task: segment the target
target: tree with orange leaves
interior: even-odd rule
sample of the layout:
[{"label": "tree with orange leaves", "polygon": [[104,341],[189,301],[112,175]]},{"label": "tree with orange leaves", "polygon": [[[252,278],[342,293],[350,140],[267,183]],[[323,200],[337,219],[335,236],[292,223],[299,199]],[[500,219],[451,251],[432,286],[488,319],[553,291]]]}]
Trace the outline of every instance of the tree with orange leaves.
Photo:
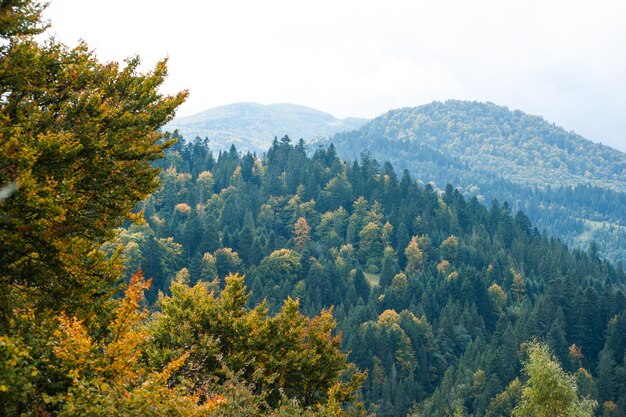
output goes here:
[{"label": "tree with orange leaves", "polygon": [[144,291],[149,285],[138,272],[131,280],[123,298],[119,300],[103,337],[95,337],[91,335],[83,320],[63,315],[59,318],[59,326],[50,342],[54,355],[60,362],[60,370],[70,382],[68,389],[45,400],[59,411],[57,416],[74,416],[78,415],[107,416],[117,415],[124,416],[204,416],[216,406],[212,401],[200,401],[200,392],[190,392],[184,384],[171,382],[171,375],[185,363],[188,353],[173,359],[158,369],[148,367],[142,359],[149,347],[149,333],[139,325],[148,313],[140,307]]}]

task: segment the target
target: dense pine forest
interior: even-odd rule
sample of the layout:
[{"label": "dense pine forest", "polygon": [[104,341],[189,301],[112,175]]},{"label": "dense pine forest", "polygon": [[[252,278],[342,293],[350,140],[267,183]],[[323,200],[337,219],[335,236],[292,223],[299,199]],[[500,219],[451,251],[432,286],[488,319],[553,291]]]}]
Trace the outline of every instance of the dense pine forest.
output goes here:
[{"label": "dense pine forest", "polygon": [[213,155],[206,141],[178,142],[159,163],[162,186],[140,206],[147,223],[124,228],[110,249],[124,243],[121,256],[127,259],[127,275],[140,268],[154,280],[148,299],[155,302],[158,290],[166,291],[177,274],[188,276],[191,283],[204,280],[219,288],[229,273],[242,273],[252,294],[248,305],[265,302],[270,312],[277,312],[287,297],[298,299],[304,312],[310,316],[330,307],[343,335],[342,349],[349,353],[348,359],[368,374],[361,393],[366,407],[380,416],[403,416],[407,415],[444,416],[457,412],[474,416],[509,416],[518,401],[515,382],[520,376],[523,341],[544,340],[566,371],[575,373],[580,391],[599,402],[598,415],[624,415],[626,390],[621,378],[624,372],[626,309],[624,272],[599,259],[597,254],[570,250],[560,241],[540,234],[525,215],[496,200],[487,209],[474,198],[468,201],[449,185],[441,195],[430,186],[420,187],[406,171],[398,177],[390,163],[381,164],[364,153],[359,161],[341,162],[333,147],[313,149],[309,158],[304,141],[276,140],[264,156],[240,155],[235,148]]}]

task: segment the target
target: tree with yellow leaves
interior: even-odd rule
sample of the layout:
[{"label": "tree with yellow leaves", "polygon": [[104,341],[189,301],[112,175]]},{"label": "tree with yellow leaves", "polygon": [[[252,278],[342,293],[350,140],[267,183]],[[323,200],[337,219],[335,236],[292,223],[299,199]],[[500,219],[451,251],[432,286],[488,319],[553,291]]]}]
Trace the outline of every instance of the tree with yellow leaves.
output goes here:
[{"label": "tree with yellow leaves", "polygon": [[307,222],[305,217],[299,217],[294,226],[294,239],[296,248],[299,252],[303,251],[310,238],[310,233],[311,229]]},{"label": "tree with yellow leaves", "polygon": [[90,335],[83,321],[75,317],[60,316],[59,326],[50,342],[55,356],[60,360],[60,370],[71,383],[66,391],[46,399],[49,404],[59,410],[58,416],[90,415],[95,416],[204,416],[218,405],[210,401],[201,401],[201,391],[191,393],[183,383],[173,382],[171,375],[186,362],[188,354],[184,353],[158,368],[150,368],[142,359],[148,349],[150,333],[138,326],[147,314],[140,306],[144,291],[149,285],[138,272],[133,278],[113,314],[113,319],[106,328],[105,336],[97,338]]},{"label": "tree with yellow leaves", "polygon": [[236,274],[227,276],[225,289],[217,297],[205,282],[198,282],[192,288],[185,282],[173,281],[170,296],[162,296],[159,301],[160,312],[156,313],[148,328],[153,341],[148,359],[157,369],[188,352],[189,359],[174,375],[185,378],[194,388],[211,387],[208,396],[214,396],[233,373],[239,376],[246,386],[252,386],[262,409],[270,410],[280,406],[285,400],[295,401],[303,408],[329,406],[331,400],[340,404],[354,401],[363,375],[354,371],[349,382],[341,382],[339,377],[349,370],[345,355],[339,351],[341,336],[332,334],[336,325],[328,309],[312,319],[300,314],[298,301],[288,298],[279,313],[272,317],[263,303],[251,309],[246,308],[248,296],[243,277]]},{"label": "tree with yellow leaves", "polygon": [[405,272],[409,275],[415,275],[418,271],[422,269],[424,258],[423,252],[421,246],[424,242],[424,237],[413,236],[411,240],[407,246],[404,251],[407,261]]},{"label": "tree with yellow leaves", "polygon": [[173,117],[175,109],[186,98],[186,92],[164,97],[158,90],[167,75],[166,62],[161,60],[149,74],[138,73],[140,58],[131,58],[122,66],[116,63],[101,63],[85,44],[70,48],[54,40],[39,42],[32,35],[42,32],[46,25],[39,20],[45,5],[29,0],[11,0],[0,3],[0,152],[0,185],[16,184],[16,191],[0,203],[0,320],[6,323],[18,296],[26,294],[29,300],[59,310],[93,309],[98,300],[107,300],[119,275],[119,263],[105,258],[99,247],[113,236],[114,229],[131,216],[131,209],[157,187],[157,170],[151,165],[172,143],[158,129]]}]

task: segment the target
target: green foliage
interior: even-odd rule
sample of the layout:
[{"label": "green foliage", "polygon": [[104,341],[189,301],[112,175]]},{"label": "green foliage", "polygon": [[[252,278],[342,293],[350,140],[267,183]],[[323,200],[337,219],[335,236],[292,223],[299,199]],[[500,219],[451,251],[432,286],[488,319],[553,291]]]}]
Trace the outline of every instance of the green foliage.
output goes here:
[{"label": "green foliage", "polygon": [[516,417],[552,417],[556,416],[569,417],[577,417],[594,416],[593,412],[596,402],[588,399],[581,399],[578,394],[576,378],[564,372],[558,362],[551,354],[546,346],[533,341],[525,346],[528,352],[528,358],[524,365],[524,370],[528,377],[528,381],[522,386],[521,401],[512,414]]},{"label": "green foliage", "polygon": [[451,262],[455,261],[458,253],[459,247],[458,249],[459,244],[458,240],[453,234],[446,239],[442,242],[439,249],[441,258],[447,260]]},{"label": "green foliage", "polygon": [[16,36],[31,35],[41,33],[47,26],[41,19],[42,13],[46,5],[39,2],[28,0],[7,0],[0,3],[0,39],[9,39]]},{"label": "green foliage", "polygon": [[186,96],[185,92],[172,96],[164,96],[158,91],[167,74],[166,61],[159,62],[151,73],[138,73],[139,58],[130,58],[123,67],[116,63],[100,63],[85,44],[70,48],[53,40],[38,44],[31,36],[16,36],[38,31],[41,6],[34,2],[10,1],[2,3],[2,41],[8,43],[0,55],[0,148],[0,184],[16,182],[19,188],[12,196],[0,202],[0,282],[3,286],[1,306],[5,320],[11,309],[11,297],[14,292],[28,292],[30,298],[58,309],[91,308],[94,301],[109,293],[103,290],[117,281],[118,265],[114,259],[108,261],[97,248],[114,235],[113,230],[129,217],[134,206],[157,187],[156,170],[151,164],[172,144],[158,129],[173,117],[174,111]]},{"label": "green foliage", "polygon": [[[192,287],[181,281],[172,282],[171,296],[161,296],[158,305],[161,311],[156,314],[147,329],[152,339],[148,361],[158,367],[174,358],[187,354],[190,358],[176,371],[197,389],[228,380],[230,372],[235,372],[246,386],[254,387],[252,393],[262,397],[262,408],[275,408],[286,398],[306,408],[315,405],[329,405],[333,400],[341,403],[354,400],[354,392],[359,386],[342,382],[338,379],[347,368],[346,356],[339,351],[340,337],[332,334],[335,324],[330,311],[323,311],[318,317],[308,318],[300,314],[298,302],[287,298],[278,314],[269,317],[265,303],[251,309],[245,308],[249,298],[241,275],[228,275],[225,287],[217,297],[204,282],[199,282]],[[363,378],[357,373],[352,376],[356,382]]]},{"label": "green foliage", "polygon": [[129,416],[204,415],[211,406],[208,402],[200,402],[200,397],[178,381],[170,381],[170,376],[186,359],[186,354],[168,361],[160,368],[150,368],[141,360],[148,346],[149,336],[140,326],[147,313],[140,307],[144,290],[149,286],[138,273],[130,282],[124,297],[110,303],[106,322],[101,325],[95,324],[93,316],[86,319],[64,315],[55,316],[49,311],[28,310],[14,315],[9,326],[10,335],[0,337],[0,410],[3,415],[19,415],[28,416],[49,415],[68,416],[83,415],[106,416]]},{"label": "green foliage", "polygon": [[30,351],[30,347],[20,338],[8,336],[0,336],[0,402],[2,409],[6,412],[10,412],[17,413],[20,407],[15,404],[27,404],[35,394],[36,390],[35,383],[35,378],[39,375],[39,371],[35,365]]},{"label": "green foliage", "polygon": [[59,326],[51,342],[55,356],[60,360],[60,370],[71,382],[68,390],[49,398],[44,397],[44,401],[59,408],[59,416],[89,415],[98,416],[162,416],[166,415],[195,416],[204,415],[211,406],[207,401],[199,405],[199,395],[191,395],[184,384],[168,384],[171,374],[185,362],[186,355],[174,359],[158,369],[146,367],[141,358],[146,348],[149,335],[137,326],[146,313],[138,309],[143,291],[149,284],[142,282],[139,275],[129,285],[124,297],[114,311],[114,317],[106,329],[107,337],[98,340],[91,337],[81,320],[64,316],[59,318]]},{"label": "green foliage", "polygon": [[485,417],[510,417],[515,407],[521,399],[522,395],[522,386],[520,381],[517,377],[508,385],[504,391],[496,396],[491,402],[486,412]]}]

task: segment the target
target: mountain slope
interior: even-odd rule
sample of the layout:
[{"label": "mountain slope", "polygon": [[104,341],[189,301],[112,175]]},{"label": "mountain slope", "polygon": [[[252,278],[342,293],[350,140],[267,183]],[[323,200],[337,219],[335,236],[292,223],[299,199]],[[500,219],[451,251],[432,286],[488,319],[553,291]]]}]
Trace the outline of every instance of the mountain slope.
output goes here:
[{"label": "mountain slope", "polygon": [[273,138],[288,135],[295,139],[303,138],[309,139],[355,129],[367,122],[367,120],[355,118],[338,119],[331,115],[311,108],[290,104],[279,104],[263,105],[255,103],[236,103],[218,107],[187,117],[176,118],[165,127],[168,131],[177,129],[181,135],[189,140],[193,139],[197,136],[209,138],[212,149],[228,149],[233,143],[238,149],[260,152],[269,147]]},{"label": "mountain slope", "polygon": [[341,158],[355,158],[364,150],[369,151],[372,157],[382,161],[390,160],[399,169],[407,169],[424,183],[432,181],[442,188],[448,183],[461,188],[467,196],[475,195],[489,202],[493,199],[509,202],[513,208],[525,210],[534,222],[552,234],[563,237],[569,244],[588,249],[591,241],[596,241],[602,255],[614,261],[626,261],[626,214],[622,205],[614,202],[626,201],[626,154],[606,146],[594,143],[572,132],[568,132],[540,118],[489,103],[448,101],[443,103],[437,102],[418,107],[393,110],[373,120],[355,131],[340,133],[331,138]]},{"label": "mountain slope", "polygon": [[346,140],[370,143],[381,140],[406,142],[419,146],[424,146],[467,163],[470,169],[488,173],[495,173],[514,182],[542,186],[587,183],[626,192],[626,154],[609,147],[594,143],[572,132],[567,132],[563,129],[547,122],[540,117],[528,115],[518,110],[511,111],[504,107],[488,103],[452,101],[436,102],[418,107],[393,110],[375,119],[355,132],[347,135],[337,135],[333,140],[336,146]]},{"label": "mountain slope", "polygon": [[[453,408],[473,417],[509,416],[518,399],[503,391],[521,374],[522,342],[535,339],[545,341],[567,372],[577,372],[586,387],[599,387],[584,392],[608,407],[611,416],[626,417],[626,361],[626,277],[623,271],[589,254],[569,249],[559,240],[540,235],[523,213],[513,214],[504,203],[483,207],[475,198],[466,199],[450,186],[441,195],[432,187],[419,185],[408,174],[396,175],[393,166],[365,158],[360,162],[341,162],[333,148],[318,148],[307,156],[304,144],[277,140],[262,157],[225,151],[216,157],[203,142],[178,142],[159,163],[162,187],[143,204],[144,225],[129,225],[106,250],[116,254],[122,242],[129,277],[138,267],[153,281],[148,300],[163,299],[158,293],[183,276],[192,283],[202,279],[219,293],[229,272],[244,273],[252,307],[262,301],[264,310],[289,318],[281,308],[287,296],[296,301],[308,316],[330,307],[350,362],[367,372],[362,398],[368,411],[382,417],[418,416],[423,417],[449,417]],[[210,327],[209,340],[226,347],[248,368],[233,343],[256,346]],[[193,334],[212,315],[208,299],[207,309],[181,310]],[[253,340],[271,346],[288,330],[276,326],[275,337]],[[293,375],[317,375],[305,365],[294,368]],[[194,336],[204,344],[187,345],[204,353],[207,340]],[[233,321],[243,328],[257,329],[245,321]],[[249,357],[255,366],[264,356]],[[280,363],[295,357],[290,351]],[[503,404],[501,393],[511,398]],[[190,297],[184,303],[202,298]]]}]

